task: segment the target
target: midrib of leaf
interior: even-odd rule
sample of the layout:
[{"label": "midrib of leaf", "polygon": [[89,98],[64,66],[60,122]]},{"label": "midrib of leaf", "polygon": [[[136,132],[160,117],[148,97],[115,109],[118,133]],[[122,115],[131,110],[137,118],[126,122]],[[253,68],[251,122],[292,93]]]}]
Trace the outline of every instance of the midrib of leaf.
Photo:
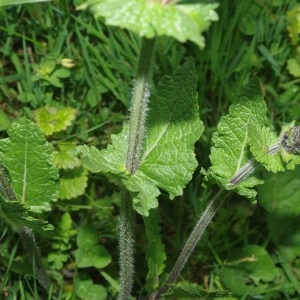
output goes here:
[{"label": "midrib of leaf", "polygon": [[177,99],[175,103],[174,104],[172,112],[170,112],[170,116],[166,123],[166,125],[162,127],[162,128],[156,140],[148,149],[145,153],[142,160],[142,163],[146,161],[148,155],[150,155],[154,148],[155,149],[159,143],[162,139],[170,124],[174,114],[174,110],[178,103],[180,98],[181,98],[182,91],[183,89],[179,92],[179,96],[177,96]]},{"label": "midrib of leaf", "polygon": [[147,158],[147,156],[151,154],[151,153],[157,146],[163,137],[168,128],[170,123],[170,118],[168,122],[164,127],[163,127],[156,140],[148,149],[148,151],[146,151],[143,158],[143,162],[145,162]]},{"label": "midrib of leaf", "polygon": [[24,164],[23,181],[23,185],[22,192],[21,203],[24,204],[25,204],[26,193],[27,183],[27,162],[28,154],[27,156],[28,150],[28,143],[27,141],[25,145],[24,160]]},{"label": "midrib of leaf", "polygon": [[[235,172],[236,172],[241,168],[243,160],[244,154],[246,150],[246,148],[248,144],[248,133],[249,131],[248,126],[250,118],[250,115],[249,117],[246,124],[246,130],[245,134],[241,147],[240,155],[238,160],[237,167]],[[251,111],[252,113],[252,110]]]}]

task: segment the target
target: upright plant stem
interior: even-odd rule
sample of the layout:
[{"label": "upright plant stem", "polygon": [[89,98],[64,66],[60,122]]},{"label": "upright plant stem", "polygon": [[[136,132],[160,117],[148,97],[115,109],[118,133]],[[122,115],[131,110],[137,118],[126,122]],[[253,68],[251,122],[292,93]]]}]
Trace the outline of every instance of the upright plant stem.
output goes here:
[{"label": "upright plant stem", "polygon": [[223,189],[221,189],[218,193],[208,204],[206,208],[200,217],[196,225],[185,244],[181,252],[170,273],[166,281],[158,293],[152,296],[152,300],[160,299],[161,295],[167,292],[169,288],[170,284],[174,283],[177,279],[187,262],[189,258],[193,252],[196,246],[202,237],[207,227],[216,213],[219,208],[223,203],[230,193]]},{"label": "upright plant stem", "polygon": [[[148,103],[150,95],[150,84],[155,47],[155,39],[149,39],[143,38],[139,57],[131,104],[129,131],[128,146],[126,163],[126,167],[133,176],[138,170],[140,162],[143,144],[145,135],[146,119],[148,108]],[[134,244],[133,221],[134,216],[132,200],[129,192],[124,191],[122,195],[119,228],[120,267],[120,281],[121,283],[119,296],[119,300],[128,300],[131,294],[133,282],[134,264]]]},{"label": "upright plant stem", "polygon": [[128,146],[126,166],[132,175],[136,173],[139,166],[145,133],[146,117],[148,109],[148,103],[150,95],[150,82],[152,71],[152,66],[155,48],[155,39],[149,39],[143,38],[134,85],[132,98],[131,102],[130,123]]},{"label": "upright plant stem", "polygon": [[132,201],[131,197],[128,191],[123,190],[122,194],[120,218],[118,230],[119,234],[120,275],[120,282],[121,284],[119,296],[119,300],[125,300],[129,299],[131,294],[133,282],[134,264],[134,244],[133,221],[134,215]]}]

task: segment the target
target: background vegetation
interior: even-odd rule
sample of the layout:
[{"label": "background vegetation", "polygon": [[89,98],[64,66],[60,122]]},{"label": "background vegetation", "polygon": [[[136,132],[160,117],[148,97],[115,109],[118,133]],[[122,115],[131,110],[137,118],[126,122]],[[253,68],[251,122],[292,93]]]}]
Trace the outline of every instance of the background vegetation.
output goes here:
[{"label": "background vegetation", "polygon": [[[42,256],[59,291],[58,296],[45,295],[41,289],[35,285],[31,268],[18,236],[5,222],[1,222],[0,249],[0,290],[3,299],[38,299],[56,297],[60,299],[91,299],[94,294],[100,299],[116,299],[118,284],[118,259],[117,224],[120,200],[112,179],[96,174],[87,174],[69,150],[80,144],[93,145],[101,149],[109,143],[111,134],[120,132],[123,121],[127,118],[140,38],[129,31],[105,26],[102,20],[95,20],[90,11],[76,11],[77,1],[58,1],[47,3],[2,7],[0,11],[0,122],[1,138],[6,137],[12,122],[22,116],[35,119],[40,127],[48,131],[47,138],[56,149],[56,164],[60,170],[62,186],[59,199],[45,217],[55,228],[54,233],[36,236]],[[215,194],[215,188],[208,189],[202,188],[203,178],[199,168],[208,168],[212,133],[243,85],[254,77],[259,77],[269,111],[269,116],[278,132],[285,123],[299,119],[300,111],[299,91],[300,85],[299,22],[295,21],[300,12],[297,0],[221,1],[218,9],[219,21],[212,24],[206,35],[206,47],[202,50],[190,42],[181,44],[168,37],[161,37],[158,42],[154,68],[153,93],[156,85],[163,75],[173,73],[190,55],[194,58],[198,76],[198,98],[201,116],[205,126],[205,132],[195,146],[199,166],[182,196],[170,201],[166,195],[160,196],[161,230],[168,257],[166,263],[169,270],[208,200]],[[292,172],[276,175],[263,174],[267,182],[259,187],[258,203],[252,203],[240,196],[233,195],[220,210],[184,271],[181,279],[199,283],[206,288],[232,290],[232,299],[300,299],[299,275],[300,228],[297,214],[293,213],[299,197],[299,168]],[[277,271],[266,262],[263,266],[255,266],[250,279],[257,285],[254,289],[229,280],[234,275],[225,267],[247,257],[249,246],[265,248]],[[147,298],[145,288],[147,269],[145,258],[145,234],[142,219],[136,216],[136,266],[134,296],[138,299]],[[69,119],[68,125],[55,131],[38,119],[43,114],[51,114],[45,107],[70,110],[64,112]],[[85,258],[80,259],[87,236],[94,242],[89,251],[85,249]],[[280,207],[280,214],[274,207]],[[86,298],[88,291],[92,295]]]}]

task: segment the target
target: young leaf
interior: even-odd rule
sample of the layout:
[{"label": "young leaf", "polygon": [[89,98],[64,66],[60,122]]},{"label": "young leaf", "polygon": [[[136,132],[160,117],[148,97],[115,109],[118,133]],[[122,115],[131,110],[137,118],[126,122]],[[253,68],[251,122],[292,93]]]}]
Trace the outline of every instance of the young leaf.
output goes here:
[{"label": "young leaf", "polygon": [[75,117],[76,111],[74,108],[69,107],[65,107],[61,109],[58,109],[54,107],[43,107],[38,109],[34,112],[34,113],[36,121],[39,127],[44,133],[46,135],[51,135],[56,132],[58,132],[64,130],[69,126],[70,126]]},{"label": "young leaf", "polygon": [[157,207],[157,197],[159,193],[158,186],[170,193],[171,199],[181,194],[184,186],[191,180],[193,172],[197,165],[194,152],[194,143],[199,139],[203,129],[203,125],[199,118],[196,94],[196,85],[197,81],[195,68],[191,58],[185,64],[176,71],[172,77],[164,77],[158,87],[158,95],[151,100],[149,117],[147,125],[148,129],[141,164],[138,172],[134,176],[129,176],[125,163],[127,147],[128,129],[126,125],[120,134],[112,136],[112,144],[105,150],[100,151],[93,147],[81,146],[78,150],[82,157],[82,164],[92,172],[103,172],[118,175],[125,186],[132,194],[135,208],[140,214],[147,216],[150,208]]},{"label": "young leaf", "polygon": [[76,283],[76,295],[81,299],[99,300],[103,300],[107,299],[107,292],[104,286],[96,284],[94,284],[92,280],[86,279],[88,280],[81,280]]},{"label": "young leaf", "polygon": [[78,267],[82,268],[85,267],[89,267],[93,266],[97,268],[102,268],[108,265],[111,261],[111,257],[108,251],[101,245],[97,245],[99,235],[96,230],[89,226],[86,226],[79,229],[77,240],[78,248],[75,253],[75,257]]},{"label": "young leaf", "polygon": [[81,166],[81,162],[77,156],[76,155],[77,147],[73,143],[63,142],[59,142],[58,145],[59,151],[55,151],[53,154],[54,156],[53,163],[57,168],[62,169],[72,169],[77,168]]},{"label": "young leaf", "polygon": [[288,30],[292,45],[297,45],[299,40],[300,30],[299,13],[300,15],[300,5],[294,7],[294,8],[287,12],[287,18],[289,25],[287,26],[287,30]]},{"label": "young leaf", "polygon": [[88,176],[88,171],[85,169],[81,167],[82,168],[78,168],[64,171],[63,174],[60,179],[60,198],[63,199],[71,199],[79,196],[83,194],[87,186]]},{"label": "young leaf", "polygon": [[[251,156],[249,152],[249,144],[250,128],[260,128],[268,126],[268,120],[266,116],[266,106],[260,90],[258,81],[256,80],[251,82],[243,89],[241,94],[229,108],[229,114],[221,118],[218,127],[218,131],[213,136],[213,141],[214,147],[212,148],[210,158],[212,165],[210,169],[213,173],[213,176],[226,186],[226,185],[233,176],[248,160]],[[238,185],[238,192],[243,195],[250,197],[255,197],[256,192],[248,189],[261,182],[253,177],[250,177]],[[263,151],[268,151],[264,147]]]},{"label": "young leaf", "polygon": [[52,166],[52,146],[46,140],[36,124],[23,117],[14,123],[8,132],[9,138],[0,140],[0,160],[2,165],[8,170],[12,180],[12,186],[15,192],[18,201],[26,207],[33,211],[38,212],[50,210],[50,201],[55,201],[58,197],[58,170]]},{"label": "young leaf", "polygon": [[156,36],[166,35],[174,38],[181,42],[185,42],[189,40],[195,43],[202,48],[204,47],[204,37],[200,34],[207,30],[212,20],[217,22],[218,18],[215,10],[219,5],[215,3],[205,4],[206,3],[185,5],[177,4],[165,4],[160,1],[134,0],[88,0],[87,5],[92,11],[96,17],[104,17],[107,25],[117,26],[123,28],[133,31],[147,38],[152,38]]}]

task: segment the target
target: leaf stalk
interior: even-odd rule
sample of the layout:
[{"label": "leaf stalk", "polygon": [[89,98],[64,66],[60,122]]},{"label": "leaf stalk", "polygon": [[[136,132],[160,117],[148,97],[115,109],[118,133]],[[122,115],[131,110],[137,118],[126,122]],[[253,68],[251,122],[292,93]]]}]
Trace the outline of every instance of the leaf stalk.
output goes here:
[{"label": "leaf stalk", "polygon": [[223,189],[222,188],[208,204],[206,208],[200,217],[196,225],[190,235],[184,246],[167,279],[165,283],[157,293],[152,296],[152,300],[156,300],[161,299],[161,295],[165,294],[168,290],[171,284],[175,282],[179,276],[182,270],[186,264],[189,258],[193,252],[196,246],[199,242],[208,226],[218,210],[223,203],[228,197],[232,193]]}]

